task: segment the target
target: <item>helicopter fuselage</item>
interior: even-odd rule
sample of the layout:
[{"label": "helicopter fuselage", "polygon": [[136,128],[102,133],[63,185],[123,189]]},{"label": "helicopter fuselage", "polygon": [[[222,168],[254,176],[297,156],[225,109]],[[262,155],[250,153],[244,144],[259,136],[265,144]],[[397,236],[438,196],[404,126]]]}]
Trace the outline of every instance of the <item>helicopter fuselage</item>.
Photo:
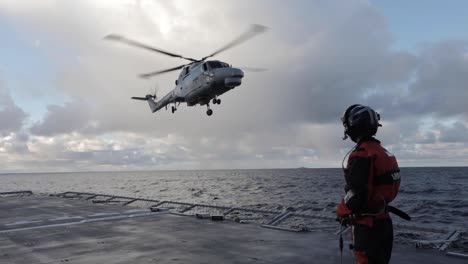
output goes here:
[{"label": "helicopter fuselage", "polygon": [[241,85],[244,74],[242,70],[230,66],[226,63],[218,61],[207,61],[202,63],[194,63],[184,68],[180,74],[176,82],[176,86],[173,91],[173,96],[177,97],[179,102],[186,102],[189,107],[197,104],[204,105],[209,104],[210,100],[217,97],[234,88]]}]

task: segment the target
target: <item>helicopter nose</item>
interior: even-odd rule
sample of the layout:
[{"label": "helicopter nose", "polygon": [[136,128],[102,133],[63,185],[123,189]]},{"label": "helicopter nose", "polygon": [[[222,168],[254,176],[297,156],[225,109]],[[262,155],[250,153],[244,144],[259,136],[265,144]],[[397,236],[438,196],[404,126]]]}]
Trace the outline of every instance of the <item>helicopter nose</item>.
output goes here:
[{"label": "helicopter nose", "polygon": [[222,68],[223,72],[222,74],[224,78],[224,86],[232,88],[241,85],[244,75],[243,71],[237,68]]}]

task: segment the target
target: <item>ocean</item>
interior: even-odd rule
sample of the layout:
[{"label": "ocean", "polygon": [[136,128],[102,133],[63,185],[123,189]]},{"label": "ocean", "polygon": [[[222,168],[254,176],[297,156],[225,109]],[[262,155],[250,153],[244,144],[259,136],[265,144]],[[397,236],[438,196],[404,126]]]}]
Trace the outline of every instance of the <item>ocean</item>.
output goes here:
[{"label": "ocean", "polygon": [[[342,169],[300,169],[226,170],[160,171],[110,172],[50,173],[16,174],[0,174],[0,191],[30,190],[36,193],[56,193],[70,191],[90,192],[145,198],[231,206],[238,206],[277,210],[292,209],[298,212],[328,214],[333,217],[337,203],[344,194],[343,186],[344,182]],[[430,168],[401,168],[402,181],[400,194],[392,204],[411,215],[414,224],[437,228],[468,230],[468,167],[456,167]]]}]

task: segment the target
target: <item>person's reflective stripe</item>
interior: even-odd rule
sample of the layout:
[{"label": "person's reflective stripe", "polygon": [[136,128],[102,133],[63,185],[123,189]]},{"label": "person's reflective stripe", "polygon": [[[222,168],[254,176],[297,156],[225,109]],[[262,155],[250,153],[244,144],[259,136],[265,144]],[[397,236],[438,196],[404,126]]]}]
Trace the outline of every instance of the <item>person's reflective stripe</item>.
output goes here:
[{"label": "person's reflective stripe", "polygon": [[346,194],[344,198],[345,203],[348,203],[351,198],[355,196],[355,193],[351,188]]}]

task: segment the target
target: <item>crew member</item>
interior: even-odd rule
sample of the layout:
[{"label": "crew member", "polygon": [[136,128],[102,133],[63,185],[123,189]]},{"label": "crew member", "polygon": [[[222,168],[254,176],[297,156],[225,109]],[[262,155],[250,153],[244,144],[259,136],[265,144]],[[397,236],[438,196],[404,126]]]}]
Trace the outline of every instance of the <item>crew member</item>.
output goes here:
[{"label": "crew member", "polygon": [[348,107],[341,119],[344,127],[344,140],[348,137],[357,144],[350,152],[346,168],[343,167],[345,180],[345,195],[338,206],[337,211],[338,220],[343,224],[348,224],[352,225],[355,258],[357,263],[389,263],[391,256],[393,241],[393,230],[392,221],[388,213],[390,208],[388,204],[394,200],[399,190],[400,182],[399,168],[395,156],[382,147],[379,140],[374,137],[380,124],[380,115],[370,107],[357,104]]}]

